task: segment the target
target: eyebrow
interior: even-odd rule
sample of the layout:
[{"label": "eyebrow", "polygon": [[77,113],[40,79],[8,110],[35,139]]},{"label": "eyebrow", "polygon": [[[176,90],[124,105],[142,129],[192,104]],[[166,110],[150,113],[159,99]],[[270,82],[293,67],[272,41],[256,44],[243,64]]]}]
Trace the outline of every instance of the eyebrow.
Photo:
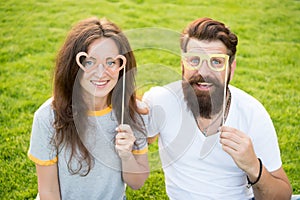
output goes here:
[{"label": "eyebrow", "polygon": [[[115,55],[117,56],[107,56],[103,58],[104,59],[106,60],[111,58],[112,59],[113,59],[119,55]],[[87,57],[93,59],[97,61],[98,61],[98,59],[92,56],[89,56],[91,57]],[[100,59],[102,60],[102,58]]]},{"label": "eyebrow", "polygon": [[227,54],[222,52],[224,51],[222,50],[227,50],[222,48],[223,47],[203,47],[197,46],[199,47],[193,47],[189,49],[189,51],[186,52],[190,52],[190,50],[200,50],[203,52],[210,51],[216,51],[222,54]]}]

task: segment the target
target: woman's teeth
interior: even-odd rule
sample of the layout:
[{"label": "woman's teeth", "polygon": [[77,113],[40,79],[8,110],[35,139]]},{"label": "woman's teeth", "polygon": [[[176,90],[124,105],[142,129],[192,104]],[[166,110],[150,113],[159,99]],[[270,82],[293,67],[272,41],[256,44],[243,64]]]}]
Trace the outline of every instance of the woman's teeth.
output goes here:
[{"label": "woman's teeth", "polygon": [[102,86],[106,84],[108,81],[91,81],[94,85],[98,86]]}]

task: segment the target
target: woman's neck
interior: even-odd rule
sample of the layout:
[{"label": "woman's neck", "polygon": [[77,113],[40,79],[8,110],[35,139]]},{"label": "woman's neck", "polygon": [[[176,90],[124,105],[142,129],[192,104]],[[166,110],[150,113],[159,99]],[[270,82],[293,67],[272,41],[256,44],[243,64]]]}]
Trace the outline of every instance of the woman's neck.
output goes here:
[{"label": "woman's neck", "polygon": [[102,97],[97,97],[89,95],[84,95],[84,99],[86,104],[87,104],[87,107],[89,111],[99,111],[104,109],[108,107],[109,105],[108,100],[108,96]]}]

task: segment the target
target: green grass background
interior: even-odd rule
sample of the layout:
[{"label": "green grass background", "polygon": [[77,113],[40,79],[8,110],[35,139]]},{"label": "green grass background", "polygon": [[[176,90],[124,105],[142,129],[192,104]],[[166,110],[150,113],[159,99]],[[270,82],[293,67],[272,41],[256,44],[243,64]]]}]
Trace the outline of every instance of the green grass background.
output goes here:
[{"label": "green grass background", "polygon": [[[37,181],[34,164],[27,157],[33,113],[52,94],[52,74],[56,53],[63,42],[68,31],[77,21],[91,16],[106,17],[120,26],[124,31],[148,27],[157,27],[179,32],[191,21],[199,17],[207,16],[225,22],[238,35],[239,39],[237,58],[237,67],[232,84],[241,88],[251,94],[263,103],[271,115],[277,132],[282,155],[283,167],[286,171],[292,185],[294,193],[300,193],[300,130],[299,126],[300,118],[300,88],[299,84],[300,72],[300,0],[262,0],[258,1],[246,0],[217,0],[162,1],[146,1],[142,0],[120,1],[51,0],[32,1],[0,0],[0,156],[0,199],[33,199],[37,192]],[[137,80],[141,95],[149,86],[157,84],[163,84],[167,81],[180,78],[179,56],[166,51],[154,48],[136,50],[136,55],[140,71]],[[152,168],[151,175],[143,187],[137,191],[127,189],[128,199],[166,199],[163,174],[156,161]],[[149,150],[157,153],[157,145],[152,145]],[[163,73],[158,69],[169,70],[170,73]]]}]

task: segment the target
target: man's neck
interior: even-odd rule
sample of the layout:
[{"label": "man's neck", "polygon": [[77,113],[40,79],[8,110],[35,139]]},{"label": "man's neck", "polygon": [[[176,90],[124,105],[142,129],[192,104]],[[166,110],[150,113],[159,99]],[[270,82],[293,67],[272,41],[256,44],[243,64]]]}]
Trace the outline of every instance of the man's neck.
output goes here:
[{"label": "man's neck", "polygon": [[[226,104],[225,108],[220,109],[220,111],[216,114],[213,115],[209,118],[204,117],[200,116],[196,117],[196,122],[201,132],[206,136],[212,135],[217,133],[220,126],[222,126],[226,119],[228,115],[231,102],[231,94],[230,90],[228,90],[226,98]],[[222,119],[225,118],[225,120]],[[223,112],[224,110],[224,114]]]},{"label": "man's neck", "polygon": [[212,118],[206,118],[199,116],[196,121],[198,126],[198,127],[202,133],[206,136],[208,136],[217,133],[218,129],[222,123],[222,109],[219,113],[213,116],[210,117]]}]

